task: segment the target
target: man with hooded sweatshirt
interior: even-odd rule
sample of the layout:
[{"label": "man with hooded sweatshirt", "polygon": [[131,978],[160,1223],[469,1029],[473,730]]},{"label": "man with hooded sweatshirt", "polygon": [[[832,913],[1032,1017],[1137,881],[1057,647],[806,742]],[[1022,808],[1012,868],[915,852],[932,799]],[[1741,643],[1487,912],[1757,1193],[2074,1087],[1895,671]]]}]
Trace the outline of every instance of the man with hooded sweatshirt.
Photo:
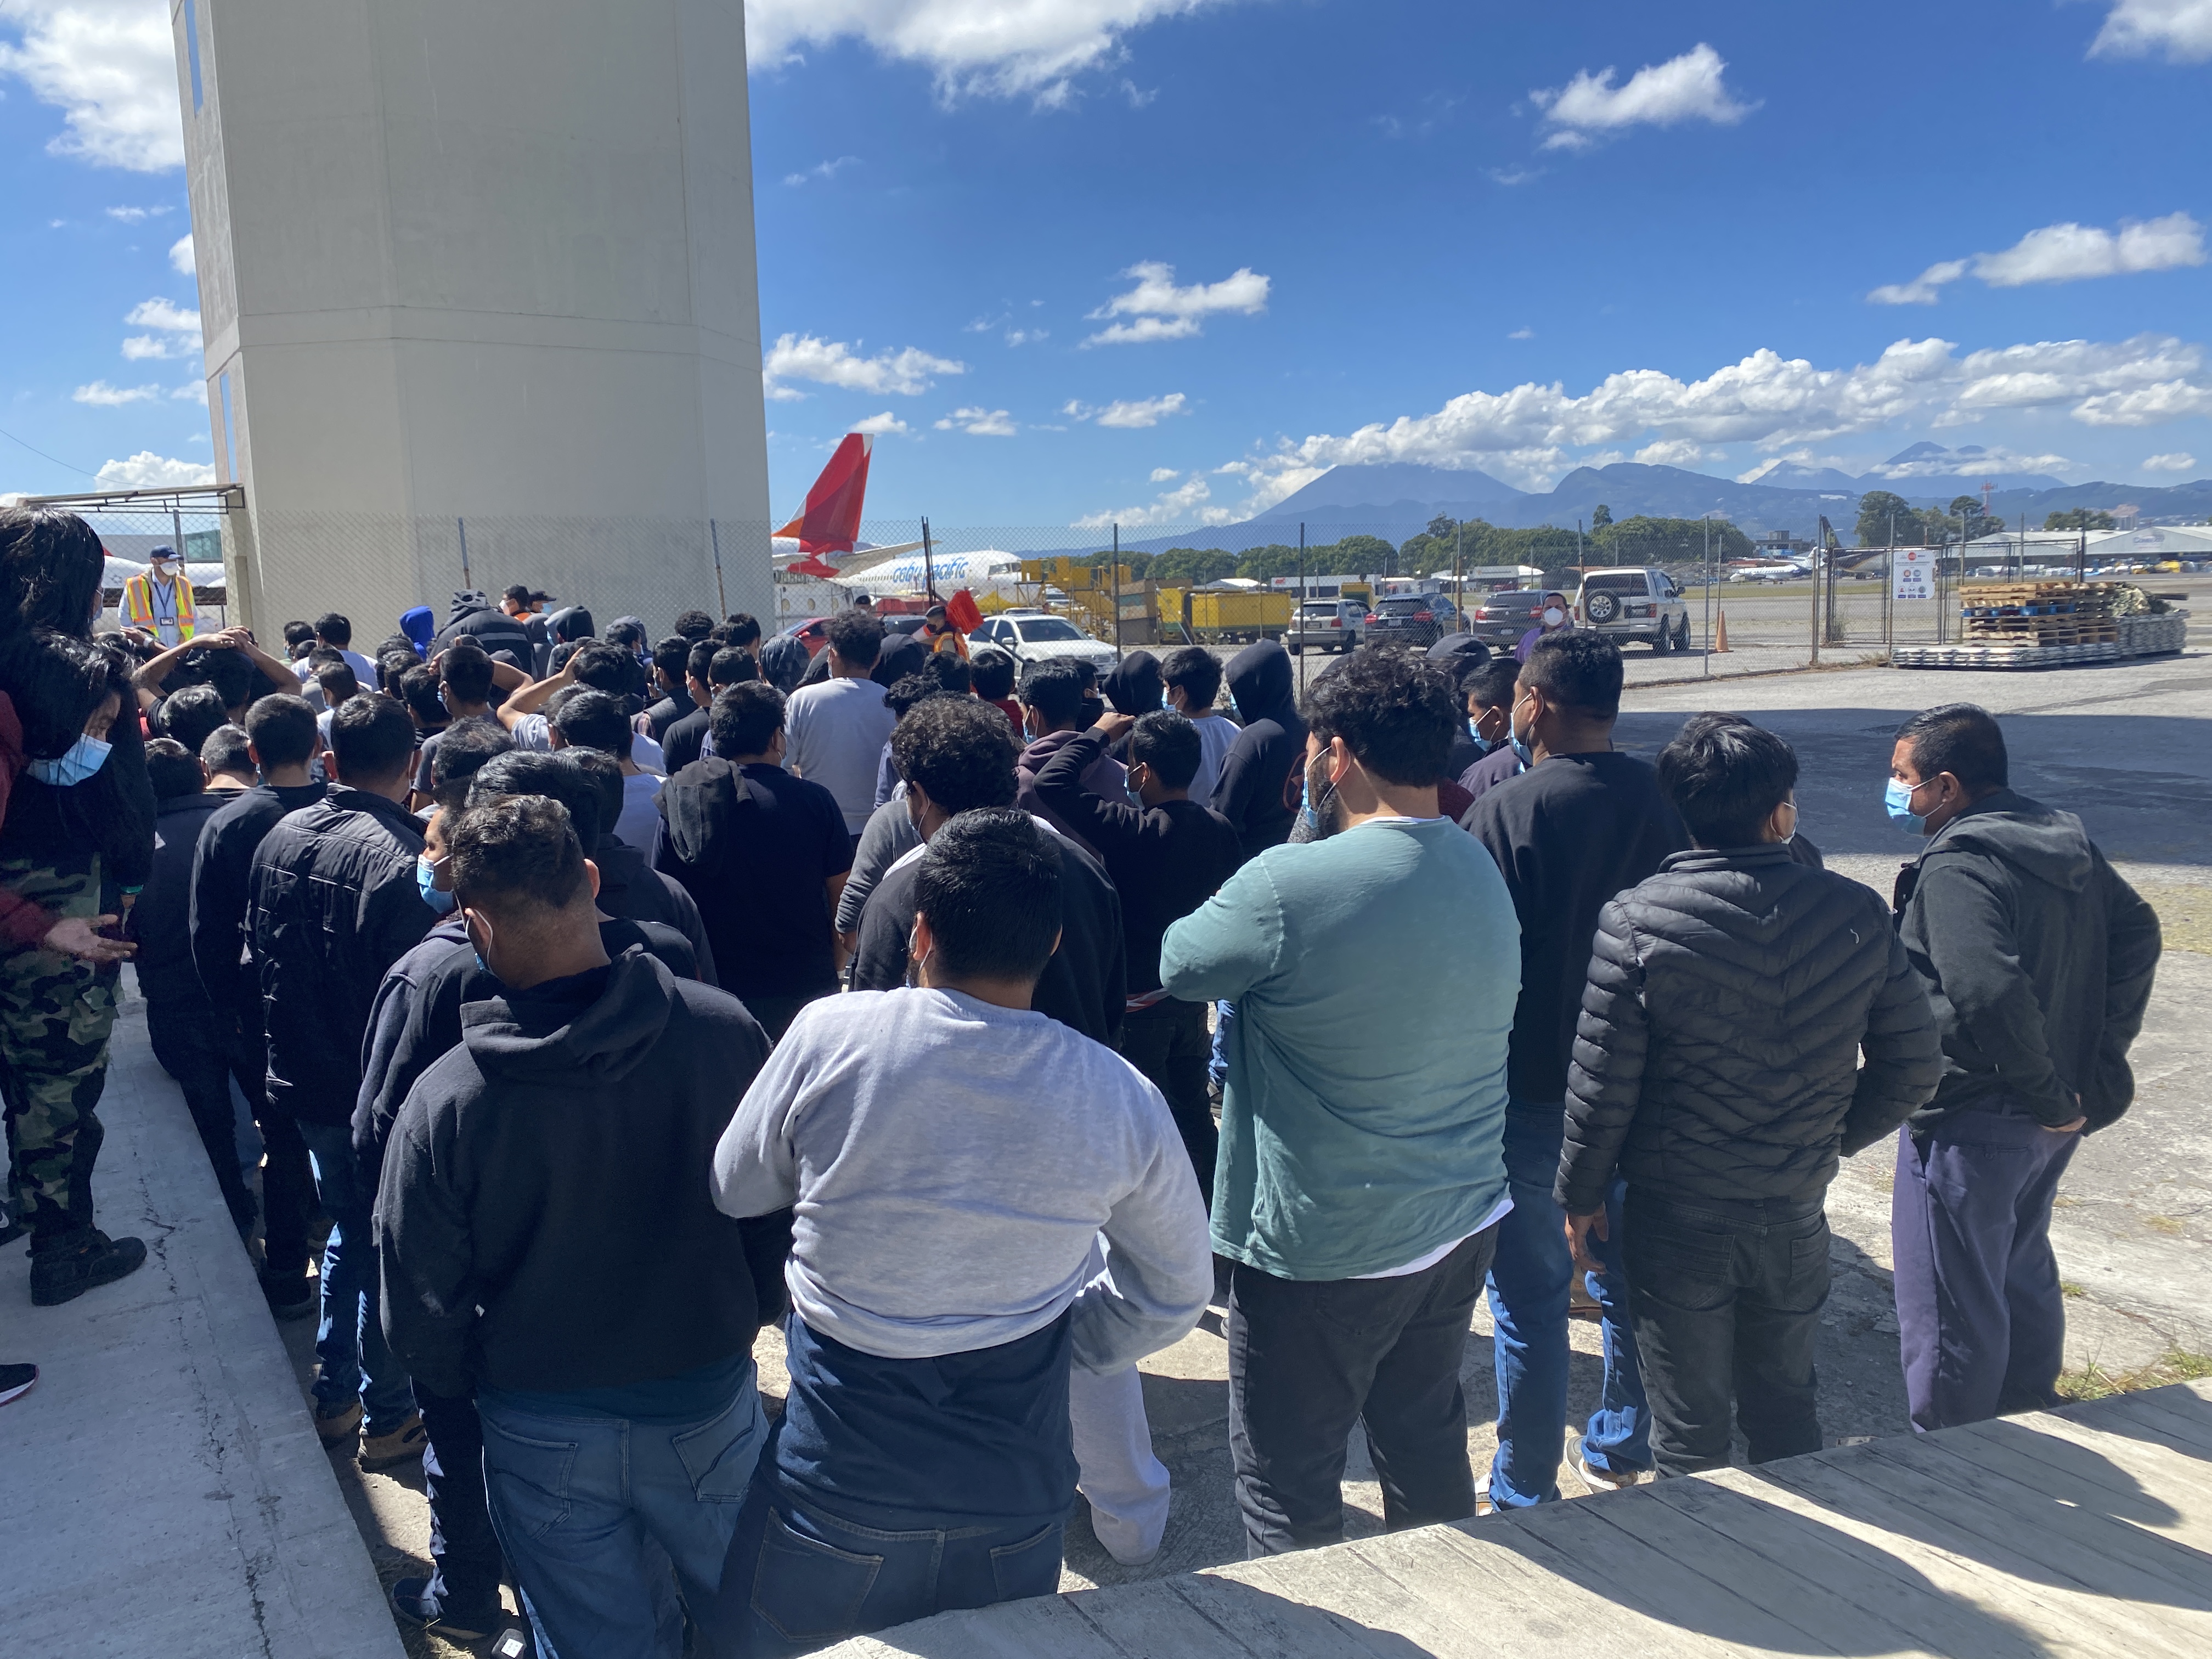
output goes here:
[{"label": "man with hooded sweatshirt", "polygon": [[489,654],[503,658],[513,666],[530,672],[536,659],[532,638],[519,618],[494,605],[483,592],[472,589],[455,592],[447,620],[432,641],[428,654],[433,656],[461,637],[471,637]]},{"label": "man with hooded sweatshirt", "polygon": [[766,682],[749,681],[725,689],[709,710],[715,756],[694,762],[665,782],[655,799],[662,821],[656,844],[655,866],[690,891],[709,935],[722,988],[738,997],[776,1041],[806,1003],[836,993],[838,965],[833,920],[854,851],[843,811],[828,787],[784,771],[786,697]]},{"label": "man with hooded sweatshirt", "polygon": [[1287,841],[1297,808],[1298,783],[1304,757],[1306,726],[1296,706],[1291,660],[1279,643],[1264,640],[1241,651],[1229,665],[1225,677],[1243,727],[1221,765],[1220,775],[1209,805],[1237,830],[1245,859]]},{"label": "man with hooded sweatshirt", "polygon": [[563,806],[528,794],[461,813],[447,833],[448,873],[471,944],[496,982],[495,994],[465,1006],[462,1042],[433,1064],[411,1089],[393,1128],[379,1187],[376,1237],[388,1279],[384,1322],[392,1349],[434,1395],[477,1401],[489,1505],[544,1652],[572,1656],[676,1656],[683,1643],[677,1589],[695,1603],[713,1591],[764,1431],[750,1350],[761,1324],[781,1304],[778,1273],[789,1237],[788,1212],[738,1223],[716,1212],[705,1174],[730,1114],[769,1051],[760,1028],[732,997],[686,980],[636,945],[610,961],[597,917],[592,871]]},{"label": "man with hooded sweatshirt", "polygon": [[1895,905],[1906,956],[1929,986],[1944,1053],[1944,1073],[1933,1098],[1899,1135],[1892,1210],[1895,1291],[1910,1420],[1923,1432],[2053,1405],[2063,1343],[2063,1299],[2048,1234],[2056,1188],[2082,1135],[2113,1124],[2130,1105],[2135,1085],[2126,1056],[2142,1020],[2161,946],[2154,911],[2111,867],[2075,818],[2012,791],[2003,732],[1985,709],[1962,702],[1930,708],[1901,727],[1893,753],[1886,803],[1893,823],[1928,837],[1927,848],[1899,874]]}]

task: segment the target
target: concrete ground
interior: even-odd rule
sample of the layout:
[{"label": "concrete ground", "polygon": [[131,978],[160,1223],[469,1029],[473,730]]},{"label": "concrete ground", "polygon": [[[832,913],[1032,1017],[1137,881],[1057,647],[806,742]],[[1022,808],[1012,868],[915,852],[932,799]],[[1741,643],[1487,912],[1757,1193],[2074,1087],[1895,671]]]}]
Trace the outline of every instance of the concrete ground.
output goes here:
[{"label": "concrete ground", "polygon": [[[272,1326],[226,1228],[181,1103],[145,1052],[143,1016],[127,1013],[119,1032],[99,1191],[106,1224],[156,1241],[156,1259],[139,1276],[58,1310],[29,1310],[20,1249],[0,1261],[0,1348],[48,1366],[41,1389],[0,1419],[0,1487],[14,1498],[0,1524],[0,1629],[106,1654],[389,1652],[368,1575],[332,1531],[343,1503],[381,1581],[424,1571],[428,1526],[417,1474],[362,1476],[344,1455],[316,1449],[304,1392],[312,1366],[312,1325]],[[1632,684],[1620,740],[1632,751],[1653,754],[1686,713],[1715,706],[1740,711],[1788,736],[1801,755],[1802,823],[1837,868],[1884,891],[1916,844],[1889,825],[1881,799],[1893,732],[1908,714],[1938,701],[1975,699],[2004,718],[2019,788],[2081,814],[2104,849],[2160,910],[2169,945],[2136,1060],[2139,1097],[2124,1121],[2085,1143],[2069,1175],[2053,1232],[2069,1297],[2069,1368],[2121,1376],[2212,1353],[2212,1133],[2205,1109],[2212,1042],[2200,1017],[2212,977],[2212,653],[2033,676],[1858,670],[1731,680],[1722,693],[1698,684]],[[1226,1357],[1218,1314],[1143,1366],[1154,1441],[1176,1487],[1165,1547],[1142,1570],[1114,1565],[1079,1515],[1069,1528],[1064,1588],[1158,1577],[1241,1557],[1226,1444]],[[1879,1148],[1847,1164],[1830,1198],[1836,1280],[1821,1359],[1821,1411],[1831,1443],[1905,1430],[1889,1285],[1887,1156]],[[1486,1468],[1495,1443],[1488,1314],[1477,1312],[1463,1364],[1474,1467]],[[283,1570],[279,1612],[331,1589],[323,1623],[344,1627],[315,1646],[260,1638],[271,1563]],[[1380,1530],[1380,1495],[1355,1434],[1345,1484],[1351,1535]],[[1599,1379],[1596,1326],[1576,1322],[1572,1418],[1589,1414]],[[781,1340],[770,1332],[757,1345],[764,1392],[781,1395]],[[406,1651],[443,1656],[462,1650],[407,1631]],[[94,1608],[131,1620],[88,1637],[87,1610]],[[111,1569],[118,1544],[134,1569],[119,1599]]]}]

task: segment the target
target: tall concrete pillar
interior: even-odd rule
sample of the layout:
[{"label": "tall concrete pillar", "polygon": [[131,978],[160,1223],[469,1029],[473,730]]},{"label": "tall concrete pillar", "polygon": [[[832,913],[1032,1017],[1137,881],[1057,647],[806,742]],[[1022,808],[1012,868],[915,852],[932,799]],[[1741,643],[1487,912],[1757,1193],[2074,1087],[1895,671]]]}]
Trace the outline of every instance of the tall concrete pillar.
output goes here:
[{"label": "tall concrete pillar", "polygon": [[528,582],[609,617],[635,612],[657,634],[684,606],[774,613],[742,0],[173,0],[217,476],[244,485],[248,520],[230,539],[234,587],[258,629],[334,608],[353,617],[357,647],[373,645],[412,604],[446,611],[453,588]]}]

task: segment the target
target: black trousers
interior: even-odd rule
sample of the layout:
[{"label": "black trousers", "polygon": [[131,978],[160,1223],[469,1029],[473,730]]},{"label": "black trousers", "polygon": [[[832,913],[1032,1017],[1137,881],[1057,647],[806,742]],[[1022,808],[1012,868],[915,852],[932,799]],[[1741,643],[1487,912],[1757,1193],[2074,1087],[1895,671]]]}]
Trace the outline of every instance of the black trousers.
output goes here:
[{"label": "black trousers", "polygon": [[1211,1039],[1206,1026],[1206,1005],[1169,999],[1128,1015],[1124,1024],[1122,1055],[1163,1092],[1191,1161],[1203,1197],[1210,1212],[1219,1136],[1212,1112],[1206,1085]]},{"label": "black trousers", "polygon": [[1249,1558],[1340,1542],[1343,1534],[1341,1486],[1347,1436],[1364,1419],[1369,1452],[1381,1483],[1386,1525],[1392,1529],[1465,1519],[1474,1513],[1474,1488],[1468,1460],[1465,1404],[1460,1378],[1473,1311],[1496,1249],[1496,1224],[1465,1240],[1441,1261],[1419,1273],[1389,1279],[1306,1282],[1278,1279],[1238,1262],[1232,1268],[1228,1327],[1231,1388],[1231,1449]]},{"label": "black trousers", "polygon": [[417,1380],[411,1388],[425,1434],[423,1474],[430,1519],[429,1548],[434,1571],[429,1589],[455,1624],[471,1626],[478,1617],[497,1618],[506,1563],[489,1513],[481,1423],[473,1395],[454,1398],[435,1395]]},{"label": "black trousers", "polygon": [[1630,1311],[1652,1417],[1654,1462],[1663,1477],[1724,1467],[1729,1462],[1731,1399],[1753,1464],[1820,1449],[1814,1348],[1829,1288],[1829,1232],[1821,1198],[1736,1202],[1670,1199],[1632,1185],[1626,1204],[1624,1254],[1630,1289]]},{"label": "black trousers", "polygon": [[225,1043],[232,1072],[246,1097],[264,1143],[262,1202],[265,1272],[272,1280],[304,1282],[307,1266],[307,1227],[317,1205],[312,1167],[306,1143],[290,1111],[272,1107],[267,1093],[267,1048],[258,991],[249,991],[238,1004],[236,1022]]},{"label": "black trousers", "polygon": [[179,1085],[234,1224],[242,1234],[251,1231],[256,1206],[241,1171],[230,1087],[232,1073],[229,1054],[213,1009],[203,997],[161,998],[148,1000],[149,1035],[156,1060]]}]

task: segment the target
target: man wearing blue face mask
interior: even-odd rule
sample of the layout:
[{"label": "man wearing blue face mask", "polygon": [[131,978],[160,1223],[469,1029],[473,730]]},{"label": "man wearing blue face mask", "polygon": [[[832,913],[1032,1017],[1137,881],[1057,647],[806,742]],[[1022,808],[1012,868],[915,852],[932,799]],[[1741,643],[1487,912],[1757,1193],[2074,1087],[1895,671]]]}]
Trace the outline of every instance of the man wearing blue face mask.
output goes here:
[{"label": "man wearing blue face mask", "polygon": [[1926,850],[1899,873],[1896,893],[1899,932],[1910,961],[1929,986],[1944,1048],[1944,1075],[1934,1097],[1899,1134],[1893,1205],[1895,1291],[1910,1419],[1923,1431],[2053,1405],[2063,1344],[2063,1301],[2048,1233],[2056,1188],[2082,1134],[2109,1127],[2129,1108],[2135,1087],[2126,1055],[2142,1021],[2161,945],[2156,914],[2112,870],[2073,815],[2046,807],[2010,789],[2006,745],[1996,720],[1980,707],[1960,702],[1928,710],[1901,727],[1893,755],[1886,800],[1893,822],[1927,838]]},{"label": "man wearing blue face mask", "polygon": [[1460,683],[1468,712],[1469,736],[1484,754],[1459,775],[1459,784],[1477,801],[1493,788],[1527,770],[1527,762],[1511,740],[1512,713],[1519,665],[1510,659],[1493,659],[1465,677]]}]

